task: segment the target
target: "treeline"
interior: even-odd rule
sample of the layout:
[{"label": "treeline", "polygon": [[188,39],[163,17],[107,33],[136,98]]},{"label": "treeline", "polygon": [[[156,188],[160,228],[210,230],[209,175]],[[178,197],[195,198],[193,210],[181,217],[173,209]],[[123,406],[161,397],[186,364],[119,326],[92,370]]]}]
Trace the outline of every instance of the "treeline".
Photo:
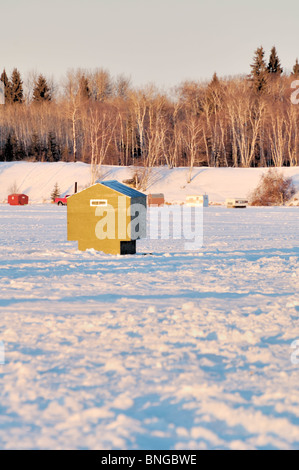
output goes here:
[{"label": "treeline", "polygon": [[101,164],[136,165],[151,167],[159,165],[178,166],[227,166],[242,167],[299,165],[299,107],[292,104],[290,98],[292,81],[299,78],[299,65],[297,59],[291,74],[284,74],[275,46],[266,62],[264,49],[260,47],[255,52],[249,76],[220,79],[215,74],[209,83],[189,81],[180,84],[171,94],[162,92],[152,86],[141,89],[133,89],[129,79],[121,76],[114,80],[107,71],[101,69],[90,72],[79,70],[68,73],[61,88],[57,89],[41,74],[27,83],[26,94],[20,72],[15,68],[9,78],[4,70],[0,78],[4,84],[5,104],[0,107],[0,161],[24,160],[33,161],[82,161],[97,166]]}]

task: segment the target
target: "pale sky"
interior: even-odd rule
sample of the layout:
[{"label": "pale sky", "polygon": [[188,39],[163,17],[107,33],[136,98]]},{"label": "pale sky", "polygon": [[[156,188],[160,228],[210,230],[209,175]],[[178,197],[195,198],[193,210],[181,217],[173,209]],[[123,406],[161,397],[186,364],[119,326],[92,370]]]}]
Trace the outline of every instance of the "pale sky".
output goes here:
[{"label": "pale sky", "polygon": [[224,76],[249,73],[253,55],[257,47],[264,45],[268,58],[271,47],[275,44],[284,69],[291,69],[299,55],[299,0],[115,0],[0,0],[1,27],[0,32],[1,49],[0,60],[0,72],[5,67],[9,75],[15,66],[25,75],[33,70],[59,80],[69,68],[107,68],[113,77],[121,74],[130,77],[134,86],[142,86],[151,82],[166,90],[184,80],[209,80],[215,71],[220,77]]}]

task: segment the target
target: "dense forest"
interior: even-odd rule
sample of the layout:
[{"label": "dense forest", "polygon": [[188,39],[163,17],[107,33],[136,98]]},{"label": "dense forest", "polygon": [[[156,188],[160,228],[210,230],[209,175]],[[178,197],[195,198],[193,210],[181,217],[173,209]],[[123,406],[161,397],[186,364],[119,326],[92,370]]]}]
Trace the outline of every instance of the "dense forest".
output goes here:
[{"label": "dense forest", "polygon": [[291,103],[292,82],[299,78],[299,65],[297,60],[290,75],[283,72],[276,49],[272,48],[269,60],[265,60],[265,50],[261,47],[254,52],[250,75],[221,79],[215,74],[209,83],[186,81],[170,92],[162,92],[153,85],[140,89],[133,89],[129,79],[123,76],[113,79],[107,70],[84,71],[80,69],[68,72],[60,87],[55,86],[42,75],[29,77],[25,87],[19,71],[14,69],[9,79],[4,69],[1,77],[5,93],[5,104],[0,107],[0,161],[24,160],[31,161],[82,161],[97,165],[106,164],[152,166],[163,165],[174,166],[225,166],[242,167],[299,165],[299,107]]}]

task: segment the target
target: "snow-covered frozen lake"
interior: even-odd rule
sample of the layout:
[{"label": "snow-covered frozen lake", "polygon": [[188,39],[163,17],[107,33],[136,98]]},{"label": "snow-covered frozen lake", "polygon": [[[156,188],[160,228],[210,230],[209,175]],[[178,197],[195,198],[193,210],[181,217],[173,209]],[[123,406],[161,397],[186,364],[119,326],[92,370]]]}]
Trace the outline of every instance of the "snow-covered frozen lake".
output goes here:
[{"label": "snow-covered frozen lake", "polygon": [[299,310],[298,218],[299,208],[249,208],[245,210],[228,210],[222,207],[210,207],[204,211],[204,247],[196,252],[184,251],[182,241],[138,241],[138,254],[130,257],[111,256],[92,251],[79,252],[75,243],[66,241],[66,209],[51,205],[31,205],[24,207],[0,206],[0,339],[5,345],[5,364],[0,365],[0,448],[153,449],[182,449],[299,448],[299,354],[290,345],[299,338],[298,314]]}]

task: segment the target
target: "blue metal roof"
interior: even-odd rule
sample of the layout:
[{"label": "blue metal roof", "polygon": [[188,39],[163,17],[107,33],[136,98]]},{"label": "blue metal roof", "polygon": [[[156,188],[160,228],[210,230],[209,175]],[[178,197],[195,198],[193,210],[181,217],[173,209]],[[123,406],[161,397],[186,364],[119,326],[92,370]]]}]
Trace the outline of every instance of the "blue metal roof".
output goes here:
[{"label": "blue metal roof", "polygon": [[146,197],[146,195],[132,188],[121,183],[116,180],[112,180],[108,181],[103,181],[99,184],[101,184],[110,188],[120,193],[130,197],[133,198],[142,197]]}]

